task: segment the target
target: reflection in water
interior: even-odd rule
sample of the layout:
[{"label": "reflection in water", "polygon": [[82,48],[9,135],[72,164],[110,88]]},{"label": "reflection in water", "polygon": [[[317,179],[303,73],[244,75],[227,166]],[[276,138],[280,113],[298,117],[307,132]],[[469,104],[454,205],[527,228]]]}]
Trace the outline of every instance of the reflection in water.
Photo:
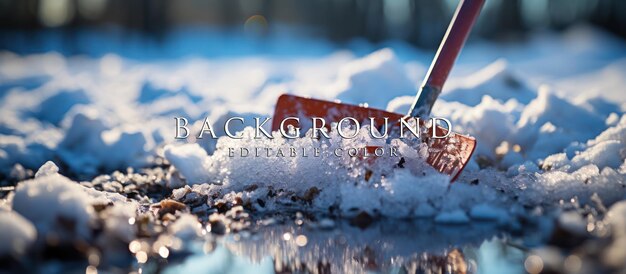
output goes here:
[{"label": "reflection in water", "polygon": [[221,239],[214,250],[205,254],[201,251],[203,247],[198,247],[198,254],[187,258],[183,263],[170,267],[166,273],[335,273],[361,273],[365,272],[396,273],[524,273],[524,252],[510,243],[513,238],[501,231],[495,223],[476,223],[460,226],[442,226],[426,220],[401,221],[397,220],[381,220],[364,229],[351,226],[345,221],[329,221],[325,225],[298,225],[292,223],[258,227],[253,234],[243,233],[231,235]]}]

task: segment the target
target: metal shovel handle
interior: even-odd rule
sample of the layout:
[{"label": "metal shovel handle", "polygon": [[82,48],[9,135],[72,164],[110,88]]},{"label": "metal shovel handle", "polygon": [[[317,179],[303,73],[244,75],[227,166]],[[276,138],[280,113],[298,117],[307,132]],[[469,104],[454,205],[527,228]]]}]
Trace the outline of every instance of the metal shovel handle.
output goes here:
[{"label": "metal shovel handle", "polygon": [[424,81],[410,110],[409,115],[413,117],[428,116],[436,100],[440,93],[457,57],[470,33],[471,29],[479,14],[485,0],[461,0],[435,56]]}]

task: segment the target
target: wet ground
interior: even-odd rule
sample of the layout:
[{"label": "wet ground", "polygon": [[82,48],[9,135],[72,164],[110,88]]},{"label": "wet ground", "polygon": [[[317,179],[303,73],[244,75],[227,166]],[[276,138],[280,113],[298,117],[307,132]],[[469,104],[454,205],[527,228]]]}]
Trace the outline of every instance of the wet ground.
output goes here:
[{"label": "wet ground", "polygon": [[[204,195],[186,188],[174,192],[166,186],[165,179],[168,168],[164,166],[139,171],[116,172],[79,183],[83,186],[110,193],[117,193],[140,205],[137,212],[121,219],[129,225],[128,233],[122,233],[109,226],[121,217],[115,214],[114,204],[93,204],[99,220],[91,229],[93,237],[87,241],[74,239],[66,243],[49,237],[39,237],[37,245],[24,256],[0,259],[1,272],[82,273],[404,273],[591,273],[623,273],[623,269],[607,267],[601,257],[611,242],[610,231],[602,220],[606,208],[579,207],[574,203],[565,202],[553,209],[529,208],[527,213],[519,216],[513,221],[473,221],[463,224],[441,224],[431,219],[395,219],[372,216],[363,212],[350,216],[340,216],[326,213],[298,211],[302,206],[271,213],[257,212],[250,203],[235,195],[215,193]],[[60,225],[57,235],[62,239],[65,232],[72,234],[73,223],[58,219]],[[10,195],[14,188],[8,185],[3,192],[4,198]],[[587,221],[581,225],[571,220],[583,219],[576,216],[586,216]],[[307,200],[299,197],[298,202],[306,204]],[[191,221],[181,222],[186,217],[191,217]]]}]

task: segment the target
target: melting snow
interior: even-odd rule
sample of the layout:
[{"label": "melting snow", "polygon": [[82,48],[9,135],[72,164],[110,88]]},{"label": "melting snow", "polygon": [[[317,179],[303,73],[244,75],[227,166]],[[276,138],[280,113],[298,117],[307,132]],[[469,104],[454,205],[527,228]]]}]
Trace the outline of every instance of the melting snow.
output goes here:
[{"label": "melting snow", "polygon": [[[409,145],[397,140],[382,145],[398,145],[407,162],[404,169],[394,168],[399,159],[381,158],[368,181],[365,177],[369,169],[345,157],[323,158],[307,157],[228,157],[228,147],[291,147],[308,150],[316,146],[330,152],[335,147],[357,147],[375,142],[366,138],[342,140],[335,137],[325,142],[305,138],[294,140],[257,140],[250,137],[251,129],[237,128],[247,137],[242,140],[190,138],[187,144],[175,141],[173,116],[186,116],[195,129],[201,126],[204,117],[210,117],[219,129],[227,116],[271,116],[275,100],[282,92],[362,103],[404,113],[412,102],[426,63],[431,57],[415,52],[397,52],[388,47],[358,59],[344,52],[312,60],[304,58],[292,61],[243,57],[223,60],[191,59],[187,62],[134,63],[111,54],[99,59],[67,58],[54,53],[28,56],[0,52],[0,81],[4,84],[0,99],[0,172],[7,174],[24,169],[39,170],[34,179],[20,182],[10,200],[12,213],[1,212],[0,218],[19,214],[25,218],[12,224],[1,221],[2,228],[20,240],[18,251],[28,246],[35,236],[29,224],[35,227],[40,238],[53,232],[63,239],[90,238],[95,204],[112,202],[124,204],[110,213],[119,221],[120,230],[112,233],[128,236],[128,228],[122,225],[137,205],[124,203],[124,198],[86,188],[58,173],[58,167],[45,161],[58,158],[63,173],[89,178],[111,170],[148,166],[163,157],[175,167],[168,176],[169,187],[187,187],[196,192],[223,194],[224,199],[246,199],[261,211],[279,211],[285,208],[319,211],[336,206],[344,216],[362,211],[392,217],[429,217],[443,223],[464,223],[474,219],[502,220],[527,208],[556,206],[562,201],[576,200],[587,204],[595,193],[607,205],[626,198],[626,98],[623,92],[626,76],[624,44],[586,29],[575,29],[564,37],[538,37],[521,46],[501,51],[469,44],[434,110],[434,115],[451,119],[455,131],[475,136],[479,142],[476,153],[458,182],[450,185],[447,176],[431,173],[423,164],[423,148],[413,155]],[[171,228],[186,235],[195,231],[190,216]],[[623,206],[615,206],[612,210],[612,224],[623,229]],[[612,250],[606,259],[612,262],[623,261],[623,252]],[[276,199],[259,203],[269,193],[276,194]],[[584,45],[582,50],[563,45]],[[34,84],[20,85],[27,79]],[[2,245],[0,253],[10,249]],[[418,58],[419,64],[407,61]]]}]

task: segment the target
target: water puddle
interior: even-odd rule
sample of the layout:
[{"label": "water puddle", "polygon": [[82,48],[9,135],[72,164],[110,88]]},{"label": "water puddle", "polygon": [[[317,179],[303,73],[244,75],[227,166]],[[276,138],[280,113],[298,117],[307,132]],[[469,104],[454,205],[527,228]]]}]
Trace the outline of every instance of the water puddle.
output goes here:
[{"label": "water puddle", "polygon": [[505,232],[494,222],[475,222],[465,225],[450,226],[437,224],[429,220],[380,220],[363,229],[352,225],[347,221],[335,221],[327,220],[318,222],[313,226],[296,221],[279,224],[262,225],[250,232],[239,233],[226,236],[213,243],[194,243],[190,249],[193,254],[178,262],[170,262],[164,273],[364,273],[525,273],[524,264],[528,254],[527,248],[539,245],[546,234],[537,229],[529,229],[518,235]]}]

